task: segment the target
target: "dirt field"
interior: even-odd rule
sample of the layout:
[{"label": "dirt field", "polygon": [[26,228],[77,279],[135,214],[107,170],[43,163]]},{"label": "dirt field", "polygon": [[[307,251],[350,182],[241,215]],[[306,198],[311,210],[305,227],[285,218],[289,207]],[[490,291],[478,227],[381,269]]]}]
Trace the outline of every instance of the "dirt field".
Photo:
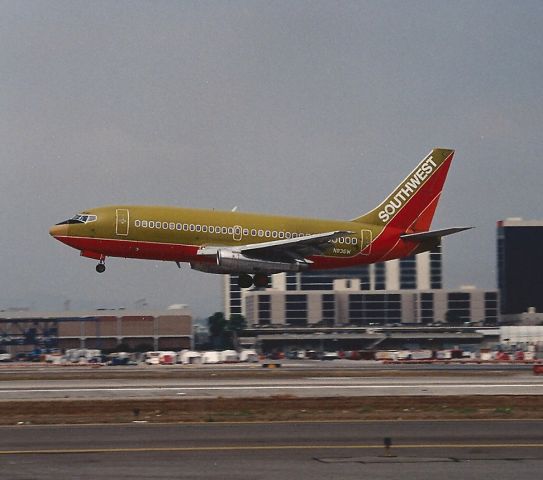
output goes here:
[{"label": "dirt field", "polygon": [[[103,367],[88,367],[58,368],[46,366],[32,370],[26,369],[19,371],[14,368],[8,368],[0,366],[0,381],[15,380],[61,380],[108,379],[198,379],[211,378],[215,379],[282,378],[298,378],[302,376],[348,377],[358,378],[363,377],[417,377],[421,375],[421,370],[403,370],[390,366],[386,368],[372,369],[313,368],[303,369],[299,368],[293,369],[284,368],[264,369],[260,365],[256,365],[237,370],[177,367],[123,367],[118,369]],[[460,370],[440,371],[424,370],[424,376],[431,377],[485,376],[493,371],[472,371]],[[510,376],[516,374],[515,370],[508,371],[496,367],[496,372],[503,376]],[[526,366],[527,372],[531,367]]]},{"label": "dirt field", "polygon": [[447,419],[526,418],[543,419],[543,396],[514,396],[414,397],[389,397],[301,398],[282,396],[265,398],[228,399],[224,398],[199,400],[180,399],[174,400],[68,401],[63,400],[48,402],[22,401],[18,402],[0,402],[0,424],[66,424],[89,423],[126,423],[141,421],[161,423],[196,422],[346,420],[409,419]]}]

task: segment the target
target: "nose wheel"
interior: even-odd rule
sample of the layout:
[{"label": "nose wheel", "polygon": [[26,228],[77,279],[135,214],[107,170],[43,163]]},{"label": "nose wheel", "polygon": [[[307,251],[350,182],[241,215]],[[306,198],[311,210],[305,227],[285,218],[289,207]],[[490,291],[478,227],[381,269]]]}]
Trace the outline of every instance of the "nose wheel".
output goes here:
[{"label": "nose wheel", "polygon": [[99,261],[101,262],[97,265],[96,266],[96,271],[99,273],[103,273],[106,269],[106,267],[104,261]]}]

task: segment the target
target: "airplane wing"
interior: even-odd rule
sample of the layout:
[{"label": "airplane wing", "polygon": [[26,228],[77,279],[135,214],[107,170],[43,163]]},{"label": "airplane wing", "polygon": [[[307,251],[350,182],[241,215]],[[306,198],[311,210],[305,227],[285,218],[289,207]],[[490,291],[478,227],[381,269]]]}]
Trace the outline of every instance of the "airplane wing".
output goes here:
[{"label": "airplane wing", "polygon": [[407,234],[400,235],[400,238],[404,240],[421,241],[436,238],[441,238],[441,237],[453,234],[473,228],[474,227],[455,227],[453,228],[437,230]]},{"label": "airplane wing", "polygon": [[329,242],[337,238],[352,234],[354,232],[346,231],[333,231],[308,235],[301,237],[251,244],[236,246],[207,246],[202,248],[198,251],[198,255],[211,256],[216,255],[218,250],[232,250],[241,253],[247,257],[269,261],[280,262],[293,263],[297,262],[310,263],[307,259],[308,256],[321,254],[331,246]]}]

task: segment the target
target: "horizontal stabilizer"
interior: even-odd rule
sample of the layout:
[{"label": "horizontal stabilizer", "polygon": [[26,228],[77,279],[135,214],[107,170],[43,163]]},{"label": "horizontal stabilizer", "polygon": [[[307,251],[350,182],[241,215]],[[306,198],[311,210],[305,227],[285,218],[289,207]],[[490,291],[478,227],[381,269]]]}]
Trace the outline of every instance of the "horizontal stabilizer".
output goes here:
[{"label": "horizontal stabilizer", "polygon": [[457,233],[474,228],[475,227],[454,227],[452,228],[415,233],[399,235],[402,240],[417,241],[421,241],[436,238],[440,238],[449,235]]}]

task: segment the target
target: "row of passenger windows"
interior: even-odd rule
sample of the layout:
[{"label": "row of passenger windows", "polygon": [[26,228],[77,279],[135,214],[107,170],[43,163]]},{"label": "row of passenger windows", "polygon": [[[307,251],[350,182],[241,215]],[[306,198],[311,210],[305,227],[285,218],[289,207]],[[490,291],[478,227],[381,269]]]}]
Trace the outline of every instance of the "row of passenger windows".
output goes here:
[{"label": "row of passenger windows", "polygon": [[[262,237],[276,239],[286,239],[302,237],[310,235],[306,233],[295,233],[280,231],[275,231],[258,229],[252,229],[242,228],[238,226],[234,227],[218,226],[209,226],[205,225],[155,221],[151,220],[138,220],[133,223],[136,228],[143,228],[171,230],[197,232],[221,234],[226,235],[245,236]],[[334,243],[343,243],[357,245],[357,237],[342,237],[331,241]]]}]

